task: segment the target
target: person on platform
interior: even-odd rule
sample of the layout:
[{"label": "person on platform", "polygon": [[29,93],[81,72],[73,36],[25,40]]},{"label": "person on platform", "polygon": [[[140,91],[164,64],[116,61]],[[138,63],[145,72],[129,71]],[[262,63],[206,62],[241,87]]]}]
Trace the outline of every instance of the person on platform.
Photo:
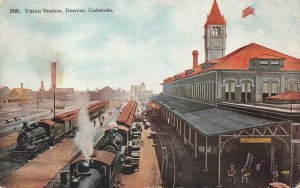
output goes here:
[{"label": "person on platform", "polygon": [[242,177],[241,182],[243,184],[245,180],[245,183],[249,183],[248,179],[250,175],[250,173],[247,167],[243,166],[242,170],[241,168],[241,173]]},{"label": "person on platform", "polygon": [[279,173],[278,166],[276,165],[272,173],[273,177],[273,182],[278,182],[279,178]]},{"label": "person on platform", "polygon": [[228,183],[232,183],[235,184],[235,179],[236,171],[234,167],[234,165],[230,165],[230,168],[228,172]]}]

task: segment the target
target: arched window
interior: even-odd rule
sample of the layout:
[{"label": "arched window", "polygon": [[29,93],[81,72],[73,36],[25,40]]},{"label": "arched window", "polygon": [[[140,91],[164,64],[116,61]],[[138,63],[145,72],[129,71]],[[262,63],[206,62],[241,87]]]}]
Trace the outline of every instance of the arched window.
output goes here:
[{"label": "arched window", "polygon": [[226,82],[225,83],[225,100],[230,101],[235,101],[236,84],[234,81],[228,81]]},{"label": "arched window", "polygon": [[241,98],[242,102],[247,103],[251,102],[251,93],[252,93],[251,89],[251,85],[252,85],[250,81],[243,81],[241,84]]},{"label": "arched window", "polygon": [[298,92],[298,82],[297,81],[293,81],[288,83],[287,84],[287,91],[291,91]]},{"label": "arched window", "polygon": [[262,85],[262,98],[263,100],[268,97],[271,96],[273,96],[278,94],[278,82],[274,81],[270,81],[272,82],[263,82]]}]

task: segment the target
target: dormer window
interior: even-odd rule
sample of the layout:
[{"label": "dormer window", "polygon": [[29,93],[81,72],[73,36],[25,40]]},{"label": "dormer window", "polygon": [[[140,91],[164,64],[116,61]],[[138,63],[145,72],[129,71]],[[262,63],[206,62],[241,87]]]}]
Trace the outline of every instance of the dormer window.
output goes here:
[{"label": "dormer window", "polygon": [[279,60],[271,60],[271,65],[279,65],[280,64]]},{"label": "dormer window", "polygon": [[261,60],[260,63],[260,65],[268,65],[268,61],[264,60]]},{"label": "dormer window", "polygon": [[188,75],[194,72],[194,70],[190,69],[185,71],[186,75]]},{"label": "dormer window", "polygon": [[253,58],[249,60],[249,70],[280,70],[284,65],[284,60],[286,60],[282,57],[273,56],[273,55],[264,54]]}]

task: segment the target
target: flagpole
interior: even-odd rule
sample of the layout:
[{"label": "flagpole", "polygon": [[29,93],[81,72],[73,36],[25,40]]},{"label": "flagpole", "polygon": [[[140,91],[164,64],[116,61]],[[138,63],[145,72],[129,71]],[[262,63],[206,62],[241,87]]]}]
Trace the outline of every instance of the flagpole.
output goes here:
[{"label": "flagpole", "polygon": [[253,3],[254,11],[253,17],[254,21],[254,41],[253,41],[255,44],[255,40],[256,28],[255,23],[256,15],[255,17],[256,7],[255,0],[254,1],[254,5]]}]

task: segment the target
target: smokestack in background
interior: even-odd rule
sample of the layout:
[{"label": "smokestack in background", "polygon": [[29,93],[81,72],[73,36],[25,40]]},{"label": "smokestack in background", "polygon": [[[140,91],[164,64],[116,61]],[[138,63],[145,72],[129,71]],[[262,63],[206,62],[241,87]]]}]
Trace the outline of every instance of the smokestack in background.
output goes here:
[{"label": "smokestack in background", "polygon": [[41,89],[44,90],[44,83],[45,82],[41,81]]},{"label": "smokestack in background", "polygon": [[23,83],[21,83],[21,89],[23,89]]},{"label": "smokestack in background", "polygon": [[57,87],[56,84],[56,62],[52,62],[52,64],[51,68],[52,66],[51,71],[51,90],[54,86]]},{"label": "smokestack in background", "polygon": [[197,50],[195,50],[192,52],[193,58],[193,68],[196,68],[198,65],[198,56],[199,54]]}]

